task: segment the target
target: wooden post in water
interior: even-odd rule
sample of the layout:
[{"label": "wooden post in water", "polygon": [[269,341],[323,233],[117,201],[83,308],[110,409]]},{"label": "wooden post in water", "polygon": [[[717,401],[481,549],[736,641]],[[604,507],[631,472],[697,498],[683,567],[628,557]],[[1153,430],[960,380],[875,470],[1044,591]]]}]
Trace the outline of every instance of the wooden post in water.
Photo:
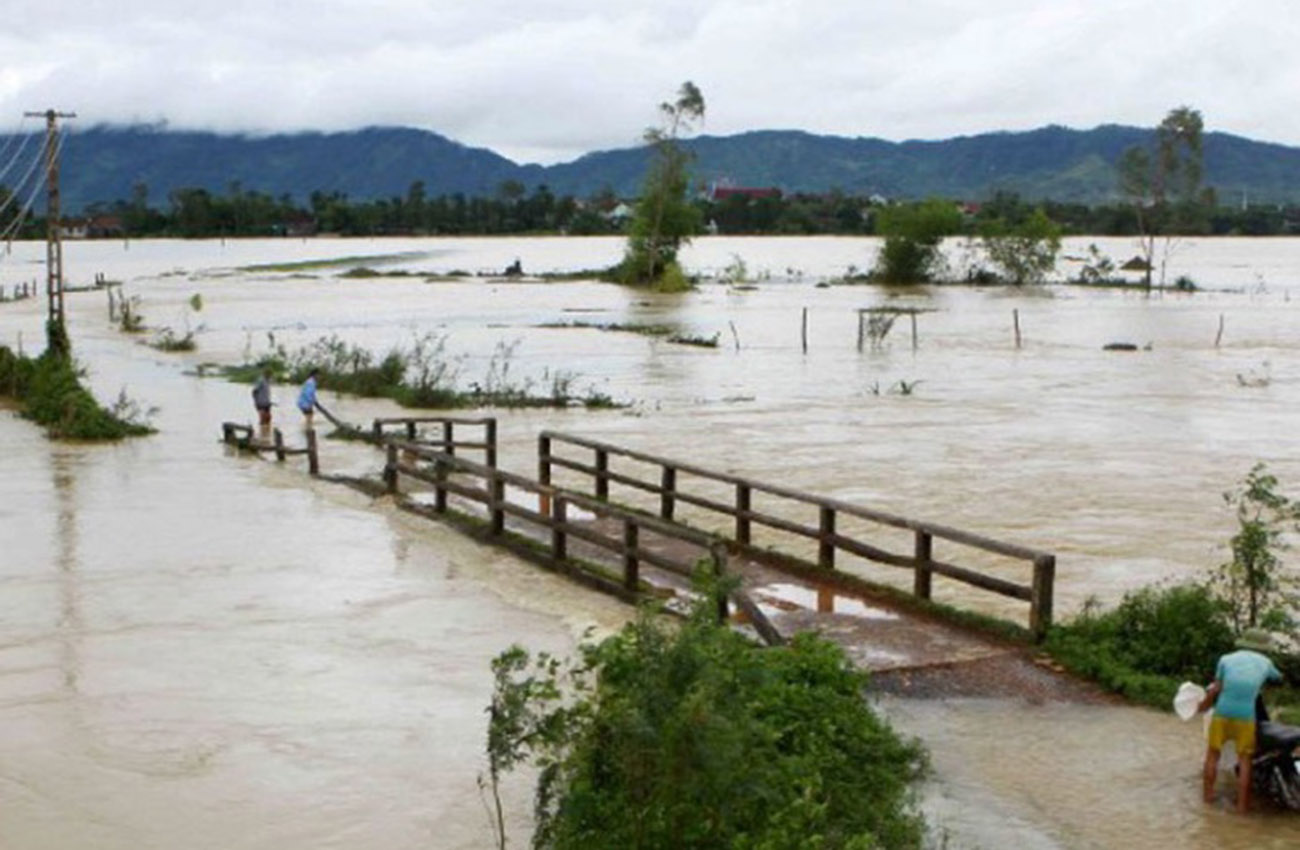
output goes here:
[{"label": "wooden post in water", "polygon": [[1042,555],[1034,559],[1034,566],[1031,593],[1030,627],[1036,639],[1040,641],[1044,638],[1052,622],[1053,592],[1055,569],[1055,555]]},{"label": "wooden post in water", "polygon": [[929,533],[917,530],[915,534],[914,549],[914,557],[916,562],[914,570],[914,595],[921,599],[930,600],[932,591],[932,573],[930,567],[932,556],[932,538]]},{"label": "wooden post in water", "polygon": [[858,310],[857,315],[857,351],[861,352],[863,350],[865,333],[864,324],[864,314],[862,310]]},{"label": "wooden post in water", "polygon": [[820,510],[820,528],[818,565],[824,568],[834,569],[835,545],[831,538],[835,535],[836,517],[834,509],[823,505]]},{"label": "wooden post in water", "polygon": [[447,489],[441,484],[446,480],[448,473],[446,462],[441,456],[435,458],[434,462],[435,482],[435,503],[434,508],[437,513],[445,513],[447,509]]},{"label": "wooden post in water", "polygon": [[375,419],[372,425],[372,432],[373,440],[377,443],[383,443],[383,427],[381,422],[377,419]]},{"label": "wooden post in water", "polygon": [[666,520],[672,520],[674,515],[675,503],[676,475],[676,468],[669,466],[664,466],[661,471],[661,517]]},{"label": "wooden post in water", "polygon": [[1016,349],[1020,349],[1022,342],[1018,308],[1013,310],[1013,320],[1015,344]]},{"label": "wooden post in water", "polygon": [[1214,345],[1216,349],[1220,347],[1221,340],[1224,332],[1225,321],[1225,317],[1222,312],[1219,317],[1218,329],[1216,335]]},{"label": "wooden post in water", "polygon": [[416,440],[417,436],[417,427],[415,421],[408,421],[406,424],[407,439],[412,442]]},{"label": "wooden post in water", "polygon": [[398,450],[395,443],[390,443],[386,445],[386,463],[383,474],[383,479],[385,483],[387,492],[395,495],[398,491]]},{"label": "wooden post in water", "polygon": [[545,515],[550,514],[551,498],[550,494],[551,476],[551,438],[543,434],[538,436],[538,481],[541,486],[538,498],[539,502],[539,512]]},{"label": "wooden post in water", "polygon": [[277,461],[282,462],[286,459],[284,439],[281,429],[275,428],[273,432],[273,441],[274,449]]},{"label": "wooden post in water", "polygon": [[805,305],[802,310],[801,334],[802,350],[806,355],[808,349],[808,309]]},{"label": "wooden post in water", "polygon": [[912,348],[915,352],[918,346],[917,315],[916,311],[914,310],[909,313],[911,329],[911,338]]},{"label": "wooden post in water", "polygon": [[624,519],[623,552],[624,588],[635,594],[639,588],[639,561],[637,555],[639,529],[633,517],[628,517]]},{"label": "wooden post in water", "polygon": [[319,476],[319,463],[316,430],[313,428],[306,431],[307,453],[309,472],[311,476]]},{"label": "wooden post in water", "polygon": [[751,541],[751,523],[748,515],[751,509],[751,487],[747,484],[737,482],[735,494],[735,506],[736,510],[735,525],[735,534],[737,543],[744,545],[749,545]]}]

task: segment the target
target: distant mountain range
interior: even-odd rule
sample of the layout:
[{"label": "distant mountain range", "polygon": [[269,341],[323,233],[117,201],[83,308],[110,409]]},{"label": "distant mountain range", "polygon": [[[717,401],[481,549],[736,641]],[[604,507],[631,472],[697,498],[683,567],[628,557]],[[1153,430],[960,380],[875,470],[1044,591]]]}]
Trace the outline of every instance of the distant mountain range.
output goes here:
[{"label": "distant mountain range", "polygon": [[[472,196],[494,194],[505,180],[517,180],[530,189],[544,183],[556,194],[590,195],[606,187],[627,198],[638,193],[646,162],[645,149],[633,148],[595,152],[556,166],[520,165],[489,150],[464,146],[433,132],[406,128],[370,128],[349,132],[243,136],[138,127],[99,127],[74,130],[64,144],[61,173],[64,209],[74,213],[89,204],[129,198],[136,183],[147,185],[150,204],[161,207],[173,189],[196,187],[226,194],[232,186],[305,201],[313,191],[340,192],[355,200],[404,195],[414,181],[423,181],[428,196],[457,192]],[[777,187],[787,193],[830,191],[898,198],[937,196],[977,201],[1005,189],[1027,198],[1098,203],[1116,199],[1115,164],[1125,147],[1151,141],[1151,130],[1106,124],[1086,131],[1053,126],[1025,132],[999,132],[934,141],[891,142],[879,139],[824,136],[797,131],[758,131],[723,137],[701,136],[685,142],[697,155],[693,171],[698,182],[727,181],[737,186]],[[1217,188],[1221,202],[1300,202],[1300,148],[1260,142],[1224,133],[1207,133],[1204,139],[1206,184]],[[2,135],[0,150],[15,150]]]}]

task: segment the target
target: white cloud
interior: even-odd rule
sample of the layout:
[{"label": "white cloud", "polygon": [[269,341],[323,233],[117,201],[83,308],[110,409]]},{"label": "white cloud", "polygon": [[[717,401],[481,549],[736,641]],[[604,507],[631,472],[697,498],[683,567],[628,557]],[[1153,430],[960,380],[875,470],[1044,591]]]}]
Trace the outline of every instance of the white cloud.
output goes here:
[{"label": "white cloud", "polygon": [[168,120],[172,126],[262,132],[394,124],[422,127],[523,160],[558,161],[598,148],[630,145],[685,78],[700,84],[709,106],[705,130],[718,135],[770,127],[889,138],[933,138],[1055,123],[1085,127],[1107,122],[1153,125],[1170,107],[1185,103],[1201,109],[1210,128],[1300,145],[1300,114],[1286,107],[1300,80],[1300,24],[1286,0],[983,0],[915,0],[907,4],[858,0],[699,0],[605,0],[478,0],[276,0],[12,1],[0,38],[0,127],[15,127],[23,111],[51,107],[76,111],[82,123]]}]

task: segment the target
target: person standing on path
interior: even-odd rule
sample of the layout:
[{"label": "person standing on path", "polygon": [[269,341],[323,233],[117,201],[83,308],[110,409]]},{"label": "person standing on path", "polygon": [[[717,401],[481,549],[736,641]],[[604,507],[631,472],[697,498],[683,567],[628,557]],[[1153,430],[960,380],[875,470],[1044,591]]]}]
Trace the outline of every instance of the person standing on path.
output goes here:
[{"label": "person standing on path", "polygon": [[272,421],[271,410],[272,405],[270,381],[271,374],[269,369],[263,369],[252,391],[253,402],[258,413],[260,436],[264,439],[269,435]]},{"label": "person standing on path", "polygon": [[312,368],[301,388],[297,404],[304,417],[304,424],[306,429],[313,429],[313,415],[317,402],[317,380],[318,370]]},{"label": "person standing on path", "polygon": [[1221,750],[1227,741],[1234,742],[1239,766],[1238,774],[1237,813],[1245,814],[1249,808],[1251,784],[1251,759],[1256,748],[1256,725],[1255,702],[1265,681],[1281,681],[1281,674],[1264,653],[1274,650],[1271,637],[1266,630],[1252,628],[1245,631],[1236,641],[1237,651],[1222,656],[1218,662],[1214,679],[1199,709],[1203,711],[1213,705],[1214,711],[1208,732],[1207,749],[1203,771],[1203,798],[1206,803],[1212,803]]}]

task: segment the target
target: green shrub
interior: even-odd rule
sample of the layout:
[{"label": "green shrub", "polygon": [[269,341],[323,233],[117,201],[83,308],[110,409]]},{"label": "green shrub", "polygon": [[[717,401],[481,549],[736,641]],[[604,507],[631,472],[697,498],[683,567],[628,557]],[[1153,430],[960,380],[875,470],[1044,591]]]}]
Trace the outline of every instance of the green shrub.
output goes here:
[{"label": "green shrub", "polygon": [[533,845],[540,848],[839,848],[919,848],[924,828],[909,789],[925,768],[920,746],[903,740],[870,709],[862,694],[866,675],[854,669],[840,648],[814,635],[800,635],[787,647],[762,649],[710,618],[711,603],[702,603],[685,626],[672,631],[646,612],[613,638],[581,647],[581,662],[572,669],[544,653],[534,661],[516,646],[493,661],[496,686],[490,711],[489,752],[493,778],[524,760],[542,766],[536,792],[537,825]]},{"label": "green shrub", "polygon": [[1201,584],[1189,583],[1144,588],[1126,595],[1120,605],[1112,611],[1098,612],[1091,603],[1073,623],[1052,628],[1044,647],[1067,667],[1139,702],[1167,709],[1180,681],[1189,680],[1203,682],[1211,678],[1219,656],[1233,649],[1234,636],[1228,607]]},{"label": "green shrub", "polygon": [[45,427],[49,436],[60,439],[95,440],[113,440],[152,433],[152,429],[136,415],[127,414],[131,404],[123,395],[113,409],[104,409],[82,385],[75,365],[69,357],[50,352],[33,359],[16,355],[6,347],[0,347],[0,394],[22,401],[24,416]]}]

